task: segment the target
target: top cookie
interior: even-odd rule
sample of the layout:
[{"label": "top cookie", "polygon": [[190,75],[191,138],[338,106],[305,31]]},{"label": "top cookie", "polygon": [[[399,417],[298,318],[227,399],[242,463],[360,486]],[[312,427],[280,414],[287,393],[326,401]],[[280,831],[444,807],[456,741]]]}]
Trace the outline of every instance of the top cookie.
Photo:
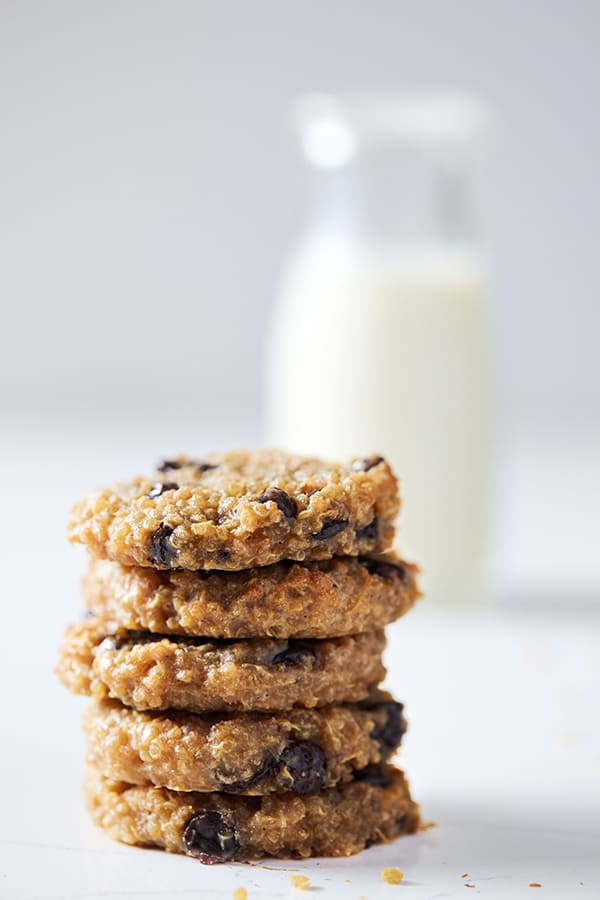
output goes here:
[{"label": "top cookie", "polygon": [[391,546],[399,503],[396,479],[386,461],[377,456],[335,464],[273,450],[210,453],[198,461],[184,456],[162,462],[150,478],[141,477],[91,493],[73,508],[69,524],[69,540],[84,544],[92,555],[134,565],[164,569],[207,569],[236,570],[268,565],[283,560],[323,560],[338,555],[355,555],[380,552]]}]

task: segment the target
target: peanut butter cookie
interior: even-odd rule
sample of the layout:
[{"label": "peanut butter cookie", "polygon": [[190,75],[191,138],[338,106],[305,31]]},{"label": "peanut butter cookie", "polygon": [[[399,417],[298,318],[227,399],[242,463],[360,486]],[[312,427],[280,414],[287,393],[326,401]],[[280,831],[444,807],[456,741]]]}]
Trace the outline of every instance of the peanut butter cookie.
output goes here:
[{"label": "peanut butter cookie", "polygon": [[90,694],[97,699],[110,697],[138,710],[180,709],[195,712],[238,710],[277,711],[297,706],[310,707],[363,700],[386,673],[381,658],[385,643],[383,629],[352,636],[324,640],[264,639],[221,641],[124,631],[110,635],[102,620],[91,620],[68,628],[61,647],[57,672],[64,685],[75,693]]},{"label": "peanut butter cookie", "polygon": [[261,795],[276,792],[312,793],[351,780],[357,770],[386,761],[399,744],[406,729],[401,705],[385,692],[376,691],[360,705],[336,706],[319,709],[295,709],[276,714],[246,713],[202,716],[175,712],[162,713],[136,712],[112,700],[91,704],[84,713],[84,727],[87,737],[88,760],[109,778],[134,784],[159,786],[181,791],[219,791],[248,795]]},{"label": "peanut butter cookie", "polygon": [[130,785],[124,782],[108,780],[90,766],[86,775],[85,794],[93,819],[114,838],[126,843],[159,848],[195,857],[207,864],[270,857],[349,856],[372,844],[388,841],[402,834],[413,833],[420,827],[418,807],[411,798],[408,785],[402,772],[391,767],[368,767],[355,781],[314,794],[299,795],[290,792],[259,797],[237,797],[221,793],[177,792],[164,788]]},{"label": "peanut butter cookie", "polygon": [[382,627],[407,612],[419,595],[416,583],[416,567],[402,561],[392,554],[379,557],[340,557],[326,561],[302,563],[280,563],[239,572],[156,571],[102,560],[92,560],[82,580],[82,596],[87,608],[120,628],[158,633],[226,638],[275,637],[324,638],[358,633]]},{"label": "peanut butter cookie", "polygon": [[356,555],[382,552],[392,544],[395,518],[399,508],[396,479],[385,459],[375,456],[338,465],[276,451],[261,450],[209,454],[198,461],[183,456],[163,462],[150,478],[139,477],[90,494],[72,510],[69,528],[70,540],[84,544],[92,555],[131,565],[164,569],[207,569],[238,570],[275,563],[283,559],[302,560],[328,559],[336,555]]}]

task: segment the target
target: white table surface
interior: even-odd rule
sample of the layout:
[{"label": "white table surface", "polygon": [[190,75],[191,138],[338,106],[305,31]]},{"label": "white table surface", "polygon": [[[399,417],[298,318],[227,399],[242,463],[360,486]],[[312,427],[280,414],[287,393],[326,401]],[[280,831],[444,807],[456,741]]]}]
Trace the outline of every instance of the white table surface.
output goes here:
[{"label": "white table surface", "polygon": [[[19,424],[2,443],[4,481],[0,539],[2,551],[2,683],[0,817],[0,899],[29,900],[201,897],[230,898],[235,887],[246,886],[249,897],[382,898],[503,897],[600,898],[600,620],[584,608],[570,614],[564,605],[550,614],[516,609],[441,610],[424,604],[391,628],[388,653],[389,685],[405,703],[410,728],[399,757],[432,829],[349,859],[205,867],[191,859],[115,844],[89,822],[79,794],[83,748],[78,722],[83,702],[61,690],[51,671],[62,626],[78,614],[76,583],[82,557],[65,545],[63,524],[69,502],[91,486],[140,465],[140,459],[200,443],[156,441],[141,457],[142,431],[136,442],[109,432],[48,433],[37,445]],[[387,866],[398,866],[406,875],[400,887],[384,884],[379,871]],[[303,894],[291,886],[289,875],[308,874],[312,893]]]}]

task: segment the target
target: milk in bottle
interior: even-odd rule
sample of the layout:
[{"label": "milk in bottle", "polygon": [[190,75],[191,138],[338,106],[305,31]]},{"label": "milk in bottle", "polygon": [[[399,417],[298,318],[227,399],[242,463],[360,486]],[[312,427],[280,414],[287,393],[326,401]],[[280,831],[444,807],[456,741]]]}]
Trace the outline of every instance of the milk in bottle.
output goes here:
[{"label": "milk in bottle", "polygon": [[334,458],[377,452],[387,457],[399,476],[403,502],[399,522],[398,549],[421,565],[423,590],[431,599],[447,603],[471,600],[482,594],[486,487],[485,480],[488,409],[485,319],[486,267],[477,239],[475,191],[476,137],[484,116],[479,106],[465,97],[441,96],[362,96],[345,98],[309,97],[298,107],[304,151],[319,174],[316,217],[285,263],[271,327],[267,363],[267,410],[270,442],[288,449]]}]

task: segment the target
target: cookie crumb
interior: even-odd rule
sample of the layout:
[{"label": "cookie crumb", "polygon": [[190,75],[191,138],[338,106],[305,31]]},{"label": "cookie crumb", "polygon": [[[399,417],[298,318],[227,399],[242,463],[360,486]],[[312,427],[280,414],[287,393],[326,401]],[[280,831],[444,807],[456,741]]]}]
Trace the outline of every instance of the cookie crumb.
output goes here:
[{"label": "cookie crumb", "polygon": [[237,887],[233,892],[233,900],[247,900],[248,894],[246,887]]},{"label": "cookie crumb", "polygon": [[463,873],[460,877],[464,879],[469,877],[469,874],[467,873]]},{"label": "cookie crumb", "polygon": [[381,870],[381,875],[383,879],[386,883],[395,885],[400,884],[404,876],[404,874],[397,868],[392,867]]},{"label": "cookie crumb", "polygon": [[469,882],[465,882],[464,886],[467,888],[471,888],[472,889],[476,887],[477,886],[473,883]]},{"label": "cookie crumb", "polygon": [[529,883],[529,885],[530,888],[541,888],[542,886],[542,884],[537,882],[533,882]]},{"label": "cookie crumb", "polygon": [[290,880],[293,887],[299,890],[303,890],[305,891],[310,889],[310,880],[307,876],[303,875],[290,875]]}]

